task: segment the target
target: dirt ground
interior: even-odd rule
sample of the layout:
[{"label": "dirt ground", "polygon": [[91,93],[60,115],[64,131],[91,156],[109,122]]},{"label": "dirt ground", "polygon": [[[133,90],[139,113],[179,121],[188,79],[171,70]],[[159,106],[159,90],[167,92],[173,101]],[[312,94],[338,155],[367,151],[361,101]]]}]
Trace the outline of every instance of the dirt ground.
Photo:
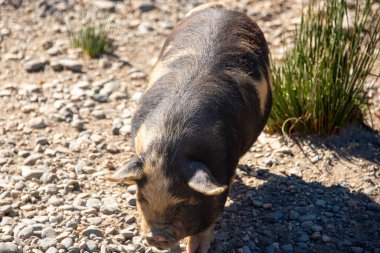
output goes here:
[{"label": "dirt ground", "polygon": [[[130,122],[138,100],[147,84],[147,77],[157,58],[165,38],[184,14],[202,1],[150,1],[29,0],[0,0],[0,252],[157,252],[148,246],[139,233],[133,188],[103,180],[104,176],[129,160],[133,153],[130,141]],[[217,224],[212,252],[313,252],[317,253],[354,252],[380,253],[380,82],[371,77],[368,81],[372,119],[367,115],[368,126],[349,126],[336,135],[323,139],[313,136],[296,135],[291,138],[263,133],[248,153],[242,158],[223,215]],[[299,22],[303,4],[301,0],[268,0],[244,1],[228,0],[226,4],[246,13],[256,21],[264,32],[274,59],[279,61],[291,42],[292,33]],[[79,27],[87,15],[105,13],[114,47],[113,54],[105,54],[95,59],[83,58],[81,50],[70,48],[68,27]],[[63,64],[64,71],[55,71],[57,63]],[[182,242],[173,252],[184,248]],[[380,69],[379,60],[373,74]],[[378,2],[373,8],[379,10]]]}]

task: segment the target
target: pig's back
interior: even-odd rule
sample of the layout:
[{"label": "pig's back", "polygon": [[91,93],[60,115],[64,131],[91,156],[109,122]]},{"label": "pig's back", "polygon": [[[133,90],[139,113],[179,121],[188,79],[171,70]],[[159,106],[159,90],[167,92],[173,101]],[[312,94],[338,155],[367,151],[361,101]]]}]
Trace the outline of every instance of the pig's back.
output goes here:
[{"label": "pig's back", "polygon": [[[148,88],[142,99],[140,109],[135,116],[131,132],[134,137],[142,123],[153,126],[161,123],[166,130],[166,136],[173,135],[173,128],[180,132],[179,128],[197,128],[196,131],[183,130],[191,133],[191,141],[187,140],[187,146],[192,146],[202,147],[202,153],[212,157],[217,154],[221,157],[232,159],[235,164],[239,156],[246,152],[261,132],[267,120],[270,111],[271,100],[268,49],[263,33],[253,21],[242,13],[216,8],[210,8],[193,14],[178,24],[166,41],[163,48],[159,59],[151,75]],[[221,153],[229,153],[231,157],[222,156]]]}]

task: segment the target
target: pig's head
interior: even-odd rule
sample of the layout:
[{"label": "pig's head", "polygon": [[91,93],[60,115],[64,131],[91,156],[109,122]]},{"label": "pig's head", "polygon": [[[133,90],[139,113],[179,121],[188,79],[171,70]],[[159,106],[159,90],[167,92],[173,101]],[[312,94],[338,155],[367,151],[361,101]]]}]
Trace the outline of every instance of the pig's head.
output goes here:
[{"label": "pig's head", "polygon": [[146,237],[148,243],[152,246],[162,249],[169,249],[181,239],[188,236],[201,232],[213,224],[223,208],[227,194],[227,185],[220,185],[205,165],[199,162],[184,159],[178,162],[168,162],[156,155],[146,158],[137,156],[125,166],[120,169],[112,176],[114,180],[123,181],[127,183],[137,183],[137,205],[141,219],[141,231]]}]

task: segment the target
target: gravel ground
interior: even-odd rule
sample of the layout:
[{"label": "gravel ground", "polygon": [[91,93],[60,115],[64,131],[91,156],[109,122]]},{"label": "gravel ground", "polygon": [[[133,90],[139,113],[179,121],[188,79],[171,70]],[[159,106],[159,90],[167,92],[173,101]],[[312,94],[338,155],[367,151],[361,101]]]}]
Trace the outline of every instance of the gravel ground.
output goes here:
[{"label": "gravel ground", "polygon": [[[74,1],[42,0],[36,1],[0,0],[0,252],[158,252],[148,246],[139,233],[136,209],[135,186],[128,186],[106,181],[105,176],[129,160],[133,153],[130,144],[130,121],[138,101],[146,84],[146,78],[165,38],[177,21],[198,2],[194,1]],[[371,108],[374,120],[373,130],[360,126],[355,126],[345,129],[339,134],[323,140],[313,136],[295,136],[291,140],[278,135],[262,134],[257,142],[242,159],[223,214],[216,227],[216,240],[210,252],[253,252],[380,253],[380,135],[376,131],[380,130],[380,85],[378,81],[371,89]],[[280,59],[283,53],[282,40],[289,41],[294,25],[300,21],[301,0],[250,1],[230,1],[226,2],[247,13],[257,21],[265,33],[275,59]],[[69,48],[67,22],[75,27],[84,20],[84,13],[106,12],[115,49],[114,55],[104,55],[97,59],[83,58],[81,50]],[[171,252],[179,252],[185,247],[182,243]]]}]

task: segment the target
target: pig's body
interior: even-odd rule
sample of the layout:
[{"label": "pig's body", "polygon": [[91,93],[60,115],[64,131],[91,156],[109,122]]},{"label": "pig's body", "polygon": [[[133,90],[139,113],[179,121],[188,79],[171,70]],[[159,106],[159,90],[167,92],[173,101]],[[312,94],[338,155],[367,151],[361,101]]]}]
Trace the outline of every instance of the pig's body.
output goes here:
[{"label": "pig's body", "polygon": [[247,151],[257,138],[267,121],[271,106],[271,95],[268,50],[264,36],[256,24],[244,14],[219,8],[208,8],[193,13],[176,27],[165,43],[158,61],[151,75],[149,86],[141,100],[140,105],[132,121],[132,135],[135,149],[138,156],[118,174],[125,179],[136,181],[138,186],[138,205],[142,218],[142,231],[147,234],[148,243],[160,248],[168,248],[181,239],[190,235],[188,252],[207,252],[212,239],[213,223],[223,209],[230,184],[240,157]]}]

